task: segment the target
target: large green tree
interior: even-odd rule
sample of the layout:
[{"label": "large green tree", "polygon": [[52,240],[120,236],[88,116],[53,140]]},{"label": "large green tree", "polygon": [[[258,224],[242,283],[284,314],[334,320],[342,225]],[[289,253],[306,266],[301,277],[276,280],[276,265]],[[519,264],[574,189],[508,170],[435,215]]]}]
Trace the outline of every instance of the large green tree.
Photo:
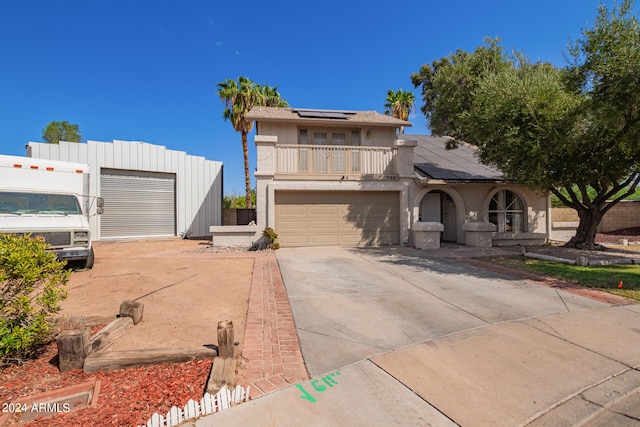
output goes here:
[{"label": "large green tree", "polygon": [[450,149],[462,140],[477,146],[480,160],[502,170],[506,179],[517,181],[538,189],[551,191],[566,205],[576,210],[580,219],[576,234],[566,246],[594,249],[597,227],[605,213],[614,205],[635,191],[640,179],[640,121],[638,100],[640,96],[640,33],[636,19],[631,13],[632,1],[626,1],[610,10],[601,5],[592,28],[585,29],[570,51],[573,63],[562,69],[541,63],[532,64],[521,54],[507,56],[497,40],[491,40],[471,53],[461,51],[423,67],[411,77],[414,85],[422,87],[424,105],[422,109],[434,134],[451,136]]},{"label": "large green tree", "polygon": [[82,138],[78,124],[72,124],[67,121],[51,121],[42,131],[42,137],[45,142],[56,144],[60,141],[75,142],[80,142]]},{"label": "large green tree", "polygon": [[240,76],[237,81],[232,79],[228,79],[217,84],[217,93],[225,105],[223,116],[224,120],[229,120],[236,131],[241,133],[242,146],[244,159],[246,199],[246,204],[247,208],[252,208],[251,190],[247,136],[253,127],[253,122],[245,117],[248,112],[255,106],[287,107],[288,103],[280,95],[276,87],[272,87],[268,85],[259,85],[244,76]]}]

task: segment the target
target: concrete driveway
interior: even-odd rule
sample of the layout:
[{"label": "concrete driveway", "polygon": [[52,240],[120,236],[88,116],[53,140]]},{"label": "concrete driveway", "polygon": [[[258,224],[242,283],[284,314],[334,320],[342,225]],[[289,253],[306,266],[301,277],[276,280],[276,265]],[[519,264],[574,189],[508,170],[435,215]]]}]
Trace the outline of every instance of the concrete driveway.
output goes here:
[{"label": "concrete driveway", "polygon": [[[243,425],[372,425],[497,426],[624,425],[640,425],[640,304],[613,306],[533,283],[470,267],[442,256],[444,252],[418,251],[408,248],[350,249],[332,247],[283,249],[276,252],[293,313],[305,362],[313,379],[281,390],[212,417],[219,423],[231,422]],[[196,426],[209,426],[204,420]]]},{"label": "concrete driveway", "polygon": [[376,355],[465,330],[484,327],[503,322],[604,307],[605,304],[524,281],[477,269],[443,257],[428,256],[423,252],[407,248],[356,249],[325,247],[278,250],[277,256],[292,308],[304,358],[311,375],[318,375]]}]

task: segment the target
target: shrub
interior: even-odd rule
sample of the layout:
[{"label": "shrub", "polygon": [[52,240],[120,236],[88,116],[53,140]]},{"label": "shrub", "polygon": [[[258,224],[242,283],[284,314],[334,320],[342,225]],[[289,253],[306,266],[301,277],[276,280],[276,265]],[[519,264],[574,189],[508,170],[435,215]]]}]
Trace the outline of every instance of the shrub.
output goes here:
[{"label": "shrub", "polygon": [[270,243],[268,248],[276,250],[280,247],[278,242],[277,241],[278,235],[272,228],[268,227],[263,230],[263,236],[268,238]]},{"label": "shrub", "polygon": [[59,302],[67,297],[66,284],[69,279],[70,271],[64,269],[65,262],[59,261],[54,253],[47,251],[48,245],[40,238],[4,234],[0,236],[0,362],[6,362],[12,359],[18,359],[31,353],[39,346],[49,340],[52,323],[51,315],[59,310]]}]

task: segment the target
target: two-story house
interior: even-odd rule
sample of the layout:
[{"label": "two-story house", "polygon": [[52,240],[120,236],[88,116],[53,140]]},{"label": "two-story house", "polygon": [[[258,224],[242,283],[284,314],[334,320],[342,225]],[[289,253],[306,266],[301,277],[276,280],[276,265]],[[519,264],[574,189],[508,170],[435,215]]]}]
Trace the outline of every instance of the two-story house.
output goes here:
[{"label": "two-story house", "polygon": [[420,248],[425,231],[431,238],[431,247],[442,240],[481,246],[526,243],[542,243],[547,235],[548,201],[547,196],[504,181],[500,173],[479,163],[473,154],[474,149],[468,145],[449,151],[444,149],[445,139],[428,136],[403,134],[400,130],[410,127],[411,123],[372,111],[357,111],[254,107],[246,117],[256,122],[257,170],[257,221],[259,228],[272,227],[277,233],[282,247],[340,245],[351,246],[412,244]]}]

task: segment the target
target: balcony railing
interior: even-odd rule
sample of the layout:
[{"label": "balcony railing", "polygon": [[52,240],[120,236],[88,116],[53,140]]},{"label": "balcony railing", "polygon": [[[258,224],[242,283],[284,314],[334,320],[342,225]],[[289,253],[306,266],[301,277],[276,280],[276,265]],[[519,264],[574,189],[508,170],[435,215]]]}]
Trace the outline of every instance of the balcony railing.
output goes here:
[{"label": "balcony railing", "polygon": [[276,174],[303,175],[322,175],[353,176],[378,178],[393,177],[397,176],[396,159],[397,149],[388,147],[346,146],[306,145],[276,145]]}]

